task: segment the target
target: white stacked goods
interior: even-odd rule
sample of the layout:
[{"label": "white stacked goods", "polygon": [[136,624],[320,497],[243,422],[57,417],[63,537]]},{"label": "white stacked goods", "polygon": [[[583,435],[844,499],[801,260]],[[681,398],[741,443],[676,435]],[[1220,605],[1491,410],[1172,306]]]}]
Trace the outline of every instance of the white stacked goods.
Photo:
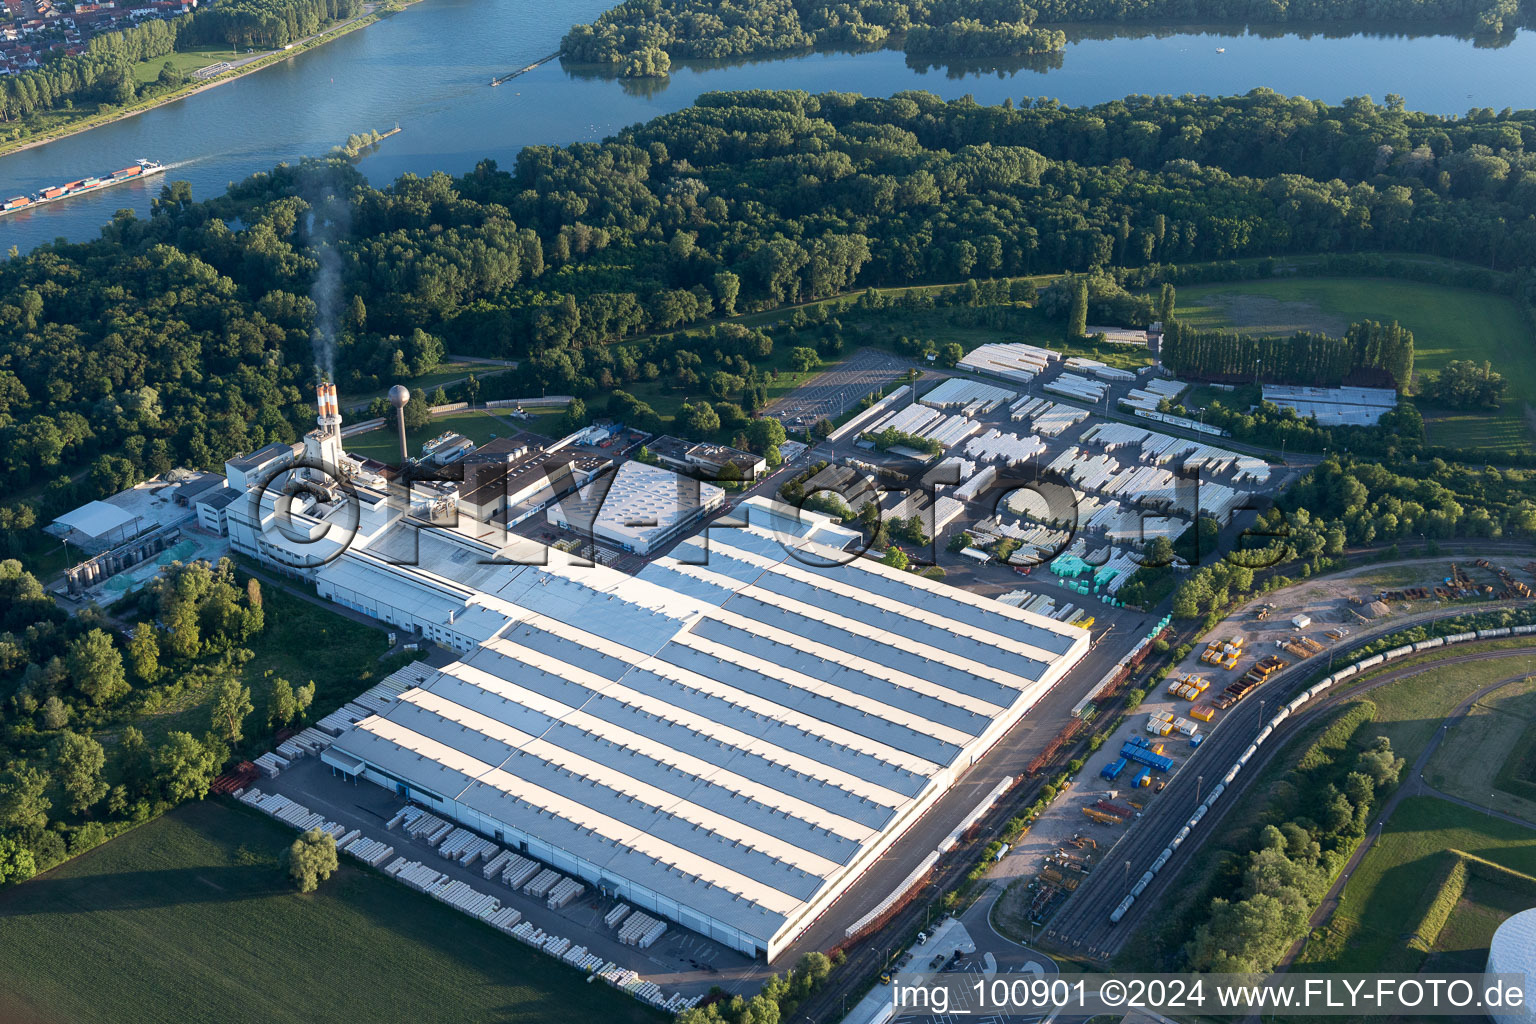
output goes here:
[{"label": "white stacked goods", "polygon": [[276,777],[279,773],[287,768],[289,764],[288,760],[271,752],[267,752],[258,757],[253,764],[268,778]]},{"label": "white stacked goods", "polygon": [[1093,380],[1071,373],[1064,373],[1044,385],[1044,390],[1076,400],[1093,403],[1101,401],[1108,390],[1108,385],[1104,382]]},{"label": "white stacked goods", "polygon": [[1024,421],[1035,415],[1044,407],[1048,408],[1052,403],[1040,398],[1025,395],[1015,400],[1009,407],[1010,419],[1017,422]]},{"label": "white stacked goods", "polygon": [[515,890],[520,888],[541,869],[538,863],[528,858],[516,854],[503,871],[502,878],[503,883]]},{"label": "white stacked goods", "polygon": [[361,836],[361,829],[352,829],[337,840],[338,849],[346,849],[348,845]]},{"label": "white stacked goods", "polygon": [[571,943],[569,939],[557,936],[551,936],[543,945],[544,951],[554,956],[558,957],[571,947]]},{"label": "white stacked goods", "polygon": [[828,442],[836,443],[867,430],[870,424],[876,422],[908,400],[911,393],[911,386],[902,385],[869,408],[835,430],[827,438]]},{"label": "white stacked goods", "polygon": [[995,429],[967,441],[964,451],[966,455],[979,461],[1002,461],[1010,465],[1019,465],[1044,452],[1046,447],[1039,437],[1029,435],[1022,437],[1011,433],[1005,434]]},{"label": "white stacked goods", "polygon": [[955,456],[948,456],[928,470],[920,480],[925,488],[941,489],[958,485],[972,475],[976,468],[974,462]]},{"label": "white stacked goods", "polygon": [[241,797],[242,801],[303,832],[326,824],[323,816],[312,812],[307,808],[279,794],[262,795],[258,789],[253,787]]},{"label": "white stacked goods", "polygon": [[643,912],[636,911],[630,915],[619,928],[617,937],[621,943],[647,948],[666,931],[666,923]]},{"label": "white stacked goods", "polygon": [[1168,378],[1153,378],[1141,383],[1140,388],[1171,400],[1179,396],[1191,386],[1186,382]]},{"label": "white stacked goods", "polygon": [[920,436],[933,440],[945,449],[949,448],[982,429],[981,425],[963,415],[955,415],[940,419],[926,427],[920,432]]},{"label": "white stacked goods", "polygon": [[1120,327],[1090,325],[1086,327],[1085,337],[1092,338],[1098,335],[1104,335],[1104,341],[1114,344],[1145,347],[1148,343],[1147,331],[1143,329]]},{"label": "white stacked goods", "polygon": [[454,826],[446,822],[442,822],[438,827],[427,833],[425,837],[428,844],[435,848],[446,837],[452,833]]},{"label": "white stacked goods", "polygon": [[360,837],[350,842],[344,849],[346,853],[371,866],[378,867],[394,854],[394,848],[382,842],[365,837]]},{"label": "white stacked goods", "polygon": [[499,875],[516,855],[510,851],[503,851],[494,857],[488,860],[482,868],[483,878],[490,879]]},{"label": "white stacked goods", "polygon": [[453,827],[441,819],[418,808],[411,807],[405,809],[405,830],[412,838],[421,838],[437,835],[439,841]]},{"label": "white stacked goods", "polygon": [[333,736],[340,736],[346,729],[372,714],[369,710],[354,703],[348,703],[341,708],[325,716],[315,723],[315,729]]},{"label": "white stacked goods", "polygon": [[289,739],[277,745],[275,749],[276,754],[289,761],[301,759],[306,755],[307,750],[292,739]]},{"label": "white stacked goods", "polygon": [[433,868],[416,861],[410,861],[397,866],[392,862],[390,872],[403,883],[413,888],[424,892],[443,881],[447,876]]},{"label": "white stacked goods", "polygon": [[1134,544],[1139,544],[1158,536],[1166,536],[1170,541],[1180,536],[1190,523],[1177,517],[1150,515],[1125,506],[1112,499],[1088,519],[1082,529],[1086,532],[1102,532],[1108,540]]},{"label": "white stacked goods", "polygon": [[559,873],[551,869],[545,869],[522,887],[524,892],[537,898],[543,898],[552,890],[562,877]]},{"label": "white stacked goods", "polygon": [[1072,407],[1048,402],[1034,414],[1031,428],[1034,433],[1047,437],[1057,437],[1089,416],[1088,411]]},{"label": "white stacked goods", "polygon": [[317,754],[330,747],[335,737],[314,727],[308,727],[291,739],[312,754]]},{"label": "white stacked goods", "polygon": [[988,384],[957,377],[950,377],[929,391],[919,400],[922,404],[941,409],[965,407],[968,414],[975,415],[988,413],[1017,397],[1017,393]]},{"label": "white stacked goods", "polygon": [[1081,442],[1109,451],[1132,447],[1140,448],[1157,435],[1151,431],[1128,424],[1113,422],[1096,423],[1081,434]]},{"label": "white stacked goods", "polygon": [[480,892],[468,884],[458,880],[449,879],[427,890],[429,895],[474,917],[487,918],[500,909],[500,901],[494,896]]},{"label": "white stacked goods", "polygon": [[499,847],[491,841],[484,839],[465,829],[455,827],[442,841],[438,848],[439,855],[445,858],[457,860],[461,865],[467,867],[482,856],[493,857],[499,852]]},{"label": "white stacked goods", "polygon": [[988,374],[1012,381],[1026,383],[1045,370],[1051,362],[1060,359],[1060,354],[1053,351],[1022,343],[992,344],[980,346],[961,359],[958,365],[961,369]]},{"label": "white stacked goods", "polygon": [[331,836],[333,840],[339,840],[345,831],[345,826],[335,821],[327,821],[320,827],[321,831]]},{"label": "white stacked goods", "polygon": [[583,894],[585,887],[571,878],[562,878],[549,893],[546,902],[548,909],[560,909]]},{"label": "white stacked goods", "polygon": [[508,907],[503,907],[498,910],[487,919],[488,923],[502,931],[510,933],[522,919],[522,915],[518,910]]},{"label": "white stacked goods", "polygon": [[423,813],[422,809],[407,805],[396,812],[386,823],[386,829],[391,830],[402,824],[413,821]]},{"label": "white stacked goods", "polygon": [[621,903],[612,908],[605,916],[604,923],[606,927],[613,928],[617,926],[629,913],[631,908],[626,904]]},{"label": "white stacked goods", "polygon": [[920,404],[911,404],[880,421],[868,429],[868,434],[879,434],[888,429],[907,434],[917,434],[925,427],[941,420],[944,415],[934,409]]},{"label": "white stacked goods", "polygon": [[954,499],[962,502],[974,500],[978,496],[986,491],[998,478],[998,469],[994,466],[989,466],[965,480],[953,493]]},{"label": "white stacked goods", "polygon": [[455,827],[436,845],[440,856],[447,858],[454,858],[478,841],[479,837],[472,832],[461,827]]}]

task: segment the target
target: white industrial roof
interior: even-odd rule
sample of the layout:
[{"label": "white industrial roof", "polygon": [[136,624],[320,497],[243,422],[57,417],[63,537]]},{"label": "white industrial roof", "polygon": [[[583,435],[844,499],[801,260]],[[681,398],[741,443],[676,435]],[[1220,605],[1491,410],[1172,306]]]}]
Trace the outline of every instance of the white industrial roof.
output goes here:
[{"label": "white industrial roof", "polygon": [[479,614],[499,616],[503,625],[486,641],[335,741],[336,749],[566,851],[601,870],[739,928],[764,944],[797,923],[806,905],[837,890],[861,851],[881,841],[903,814],[940,793],[978,750],[1034,703],[1087,649],[1082,631],[922,578],[842,553],[853,534],[826,519],[753,498],[736,510],[737,527],[711,529],[633,577],[604,568],[524,567],[474,599]]},{"label": "white industrial roof", "polygon": [[590,529],[599,536],[628,542],[638,550],[645,550],[653,538],[698,515],[699,509],[717,504],[725,495],[722,488],[657,467],[634,461],[625,461],[615,471],[585,486],[550,509],[550,520],[569,524],[578,529]]},{"label": "white industrial roof", "polygon": [[106,501],[94,500],[56,518],[54,522],[93,539],[103,538],[112,532],[132,524],[138,517],[127,511]]}]

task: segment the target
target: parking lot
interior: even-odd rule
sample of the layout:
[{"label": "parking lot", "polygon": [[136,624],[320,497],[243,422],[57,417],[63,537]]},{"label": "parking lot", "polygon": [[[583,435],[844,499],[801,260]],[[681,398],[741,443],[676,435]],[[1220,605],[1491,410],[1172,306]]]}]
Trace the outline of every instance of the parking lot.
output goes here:
[{"label": "parking lot", "polygon": [[865,348],[859,350],[837,366],[819,374],[769,407],[764,414],[779,419],[789,431],[807,429],[822,419],[834,420],[865,397],[888,386],[912,368],[912,363],[885,351]]}]

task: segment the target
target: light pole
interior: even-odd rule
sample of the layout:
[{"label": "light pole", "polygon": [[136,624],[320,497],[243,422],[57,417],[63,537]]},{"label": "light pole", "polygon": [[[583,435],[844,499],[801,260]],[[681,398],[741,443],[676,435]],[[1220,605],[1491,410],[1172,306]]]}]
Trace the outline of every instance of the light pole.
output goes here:
[{"label": "light pole", "polygon": [[1197,777],[1197,784],[1196,797],[1197,803],[1199,802],[1201,790],[1203,782],[1203,775]]}]

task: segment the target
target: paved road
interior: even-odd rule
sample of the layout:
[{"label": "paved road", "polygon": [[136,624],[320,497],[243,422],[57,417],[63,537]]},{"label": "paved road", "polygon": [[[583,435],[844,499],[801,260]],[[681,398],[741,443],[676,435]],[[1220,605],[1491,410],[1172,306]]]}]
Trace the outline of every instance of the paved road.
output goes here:
[{"label": "paved road", "polygon": [[[1526,672],[1484,686],[1458,704],[1419,755],[1407,773],[1407,781],[1397,788],[1379,812],[1377,824],[1362,840],[1310,918],[1308,932],[1322,926],[1337,910],[1344,887],[1363,859],[1381,836],[1385,821],[1390,819],[1404,798],[1430,795],[1525,828],[1536,829],[1536,825],[1502,812],[1493,812],[1472,802],[1446,794],[1428,785],[1424,778],[1425,767],[1452,727],[1460,723],[1472,706],[1484,696],[1528,677]],[[1306,943],[1307,938],[1303,937],[1295,942],[1279,963],[1277,970],[1287,971]],[[1413,668],[1407,675],[1438,668],[1443,662],[1438,660]],[[1488,657],[1528,654],[1529,650],[1485,652]]]},{"label": "paved road", "polygon": [[[1183,769],[1173,777],[1164,793],[1103,857],[1103,863],[1131,861],[1131,878],[1138,878],[1187,821],[1216,780],[1225,773],[1277,708],[1325,669],[1322,663],[1309,659],[1281,671],[1254,696],[1232,708],[1187,765],[1195,763],[1206,781],[1202,786],[1195,770]],[[1115,954],[1135,930],[1138,919],[1158,903],[1157,897],[1177,878],[1182,865],[1203,840],[1213,834],[1222,816],[1240,801],[1236,799],[1283,743],[1268,741],[1203,820],[1195,841],[1183,844],[1117,926],[1108,922],[1109,914],[1127,894],[1123,874],[1115,872],[1092,874],[1059,910],[1043,937],[1048,944],[1073,953],[1104,960]],[[1282,737],[1311,720],[1319,711],[1345,697],[1413,673],[1417,667],[1409,666],[1343,693],[1330,693],[1282,724]],[[1440,611],[1407,617],[1355,635],[1349,649],[1353,650],[1376,637],[1436,618]],[[1458,657],[1437,659],[1437,666],[1527,652],[1523,651],[1470,652]]]}]

